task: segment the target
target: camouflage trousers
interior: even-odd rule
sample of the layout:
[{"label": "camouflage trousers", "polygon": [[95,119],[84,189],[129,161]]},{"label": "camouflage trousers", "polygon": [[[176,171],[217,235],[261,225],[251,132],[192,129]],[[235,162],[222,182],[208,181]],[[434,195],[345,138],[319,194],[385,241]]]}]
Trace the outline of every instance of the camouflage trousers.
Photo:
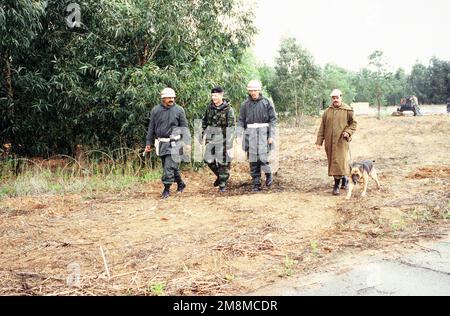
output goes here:
[{"label": "camouflage trousers", "polygon": [[214,162],[210,163],[207,163],[212,172],[215,174],[219,181],[219,187],[225,187],[230,176],[231,164],[230,162],[226,163],[218,162]]}]

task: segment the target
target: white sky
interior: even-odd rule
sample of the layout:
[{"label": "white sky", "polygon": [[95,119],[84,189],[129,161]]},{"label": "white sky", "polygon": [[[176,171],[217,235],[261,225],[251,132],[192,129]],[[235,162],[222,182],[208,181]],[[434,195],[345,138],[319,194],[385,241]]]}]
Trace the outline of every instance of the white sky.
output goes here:
[{"label": "white sky", "polygon": [[323,66],[329,61],[352,71],[367,66],[369,55],[375,50],[382,50],[388,62],[395,69],[402,66],[408,73],[417,60],[427,65],[432,55],[445,60],[450,60],[450,0],[259,0],[253,0],[255,3],[256,25],[260,32],[255,39],[254,53],[259,61],[273,65],[279,47],[280,39],[284,36],[292,36],[314,56],[316,62]]}]

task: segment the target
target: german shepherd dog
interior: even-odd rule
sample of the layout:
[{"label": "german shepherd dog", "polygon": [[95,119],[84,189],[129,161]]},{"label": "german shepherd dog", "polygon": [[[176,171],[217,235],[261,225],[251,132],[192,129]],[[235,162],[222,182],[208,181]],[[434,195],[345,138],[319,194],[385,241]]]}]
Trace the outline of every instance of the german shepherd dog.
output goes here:
[{"label": "german shepherd dog", "polygon": [[380,187],[380,182],[379,182],[376,170],[373,163],[375,161],[365,160],[358,163],[353,163],[350,167],[351,167],[349,188],[347,194],[346,199],[350,199],[354,186],[359,182],[363,182],[363,190],[360,196],[366,196],[367,186],[368,186],[369,176],[377,183],[378,190]]}]

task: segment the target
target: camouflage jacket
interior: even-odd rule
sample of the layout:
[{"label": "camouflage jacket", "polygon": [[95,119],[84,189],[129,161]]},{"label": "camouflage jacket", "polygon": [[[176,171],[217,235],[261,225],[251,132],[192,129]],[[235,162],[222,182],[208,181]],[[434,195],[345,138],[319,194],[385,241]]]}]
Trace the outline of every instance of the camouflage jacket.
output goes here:
[{"label": "camouflage jacket", "polygon": [[206,143],[215,142],[218,140],[222,140],[224,144],[226,143],[226,148],[232,148],[234,138],[235,134],[236,120],[233,108],[231,106],[227,100],[223,100],[222,105],[218,106],[211,102],[208,106],[203,117],[202,123],[202,127],[203,135],[206,139]]}]

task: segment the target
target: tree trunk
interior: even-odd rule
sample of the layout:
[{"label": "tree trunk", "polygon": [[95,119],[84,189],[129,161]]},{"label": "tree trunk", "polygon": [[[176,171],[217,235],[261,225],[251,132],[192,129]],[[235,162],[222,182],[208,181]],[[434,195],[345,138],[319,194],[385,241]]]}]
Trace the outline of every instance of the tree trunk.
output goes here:
[{"label": "tree trunk", "polygon": [[298,127],[298,104],[297,93],[297,89],[295,83],[294,84],[294,95],[295,101],[294,99],[295,105],[295,126]]},{"label": "tree trunk", "polygon": [[381,101],[380,103],[381,92],[379,88],[377,90],[377,97],[376,95],[377,99],[378,109],[378,114],[377,119],[380,120],[381,120]]},{"label": "tree trunk", "polygon": [[380,120],[381,120],[381,107],[379,99],[377,97],[378,107],[378,114],[377,119]]},{"label": "tree trunk", "polygon": [[4,72],[5,81],[4,83],[5,89],[7,96],[8,99],[13,99],[14,95],[12,86],[11,67],[10,58],[8,53],[8,51],[4,57],[4,65],[5,63]]}]

